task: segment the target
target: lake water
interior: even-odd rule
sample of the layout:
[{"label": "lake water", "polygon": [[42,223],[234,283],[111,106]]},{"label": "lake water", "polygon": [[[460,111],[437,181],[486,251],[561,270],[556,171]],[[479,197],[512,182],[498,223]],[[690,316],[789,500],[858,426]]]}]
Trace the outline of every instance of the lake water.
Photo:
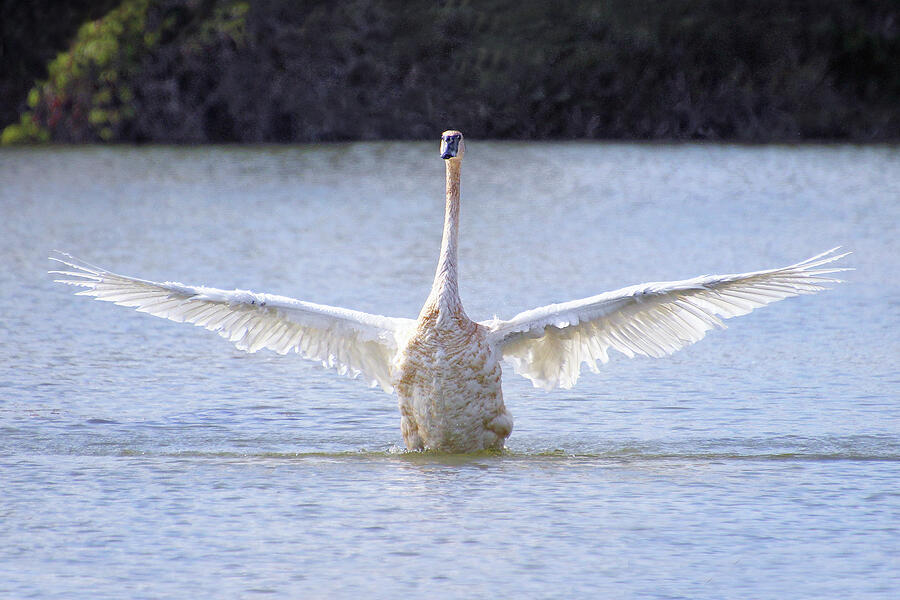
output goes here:
[{"label": "lake water", "polygon": [[76,296],[47,276],[49,250],[60,249],[118,272],[145,278],[269,292],[395,316],[415,317],[430,288],[443,218],[443,166],[434,143],[386,143],[285,147],[0,149],[0,598],[238,598],[475,597],[570,598],[897,598],[900,588],[900,153],[897,147],[469,143],[462,183],[461,295],[472,318],[508,317],[522,310],[637,283],[784,266],[840,244],[852,250],[844,283],[817,295],[790,299],[728,322],[729,327],[666,359],[615,358],[597,375],[586,372],[573,390],[543,392],[506,368],[504,390],[516,426],[502,455],[447,456],[403,452],[395,398],[291,356],[242,353],[213,333]]}]

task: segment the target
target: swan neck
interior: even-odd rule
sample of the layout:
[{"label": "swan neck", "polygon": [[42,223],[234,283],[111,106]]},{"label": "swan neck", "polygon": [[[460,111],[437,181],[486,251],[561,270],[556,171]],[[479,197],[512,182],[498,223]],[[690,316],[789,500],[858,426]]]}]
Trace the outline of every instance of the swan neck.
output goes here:
[{"label": "swan neck", "polygon": [[440,256],[431,295],[431,300],[437,303],[439,310],[443,312],[448,309],[452,311],[462,311],[458,293],[458,274],[457,269],[460,196],[460,173],[461,161],[451,159],[446,161],[446,195],[445,216]]}]

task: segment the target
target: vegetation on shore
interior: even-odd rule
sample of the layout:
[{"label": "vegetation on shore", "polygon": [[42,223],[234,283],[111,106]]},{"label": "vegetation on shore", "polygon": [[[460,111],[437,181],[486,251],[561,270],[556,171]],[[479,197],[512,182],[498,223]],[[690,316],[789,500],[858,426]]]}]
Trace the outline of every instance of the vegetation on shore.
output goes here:
[{"label": "vegetation on shore", "polygon": [[19,115],[2,133],[2,142],[285,142],[391,138],[419,139],[451,126],[481,138],[721,139],[747,141],[823,139],[865,141],[900,140],[900,3],[845,0],[811,0],[785,3],[778,0],[671,0],[662,3],[637,0],[535,2],[518,0],[407,2],[396,0],[349,0],[345,2],[274,0],[122,0],[98,18],[88,12],[68,48],[53,59],[13,110],[0,110],[0,116]]}]

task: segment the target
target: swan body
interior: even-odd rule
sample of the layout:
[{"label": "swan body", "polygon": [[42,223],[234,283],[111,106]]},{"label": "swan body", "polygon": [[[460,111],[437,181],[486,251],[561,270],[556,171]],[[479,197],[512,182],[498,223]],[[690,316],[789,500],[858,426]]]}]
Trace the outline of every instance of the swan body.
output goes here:
[{"label": "swan body", "polygon": [[465,149],[462,133],[453,130],[442,133],[441,156],[446,162],[446,206],[441,250],[432,290],[417,319],[387,317],[275,295],[144,280],[113,273],[62,253],[52,259],[64,265],[58,282],[85,288],[80,293],[178,322],[187,322],[216,332],[249,353],[266,348],[282,354],[293,352],[354,377],[361,375],[369,384],[398,394],[403,438],[408,448],[463,452],[502,447],[514,424],[504,404],[501,386],[501,361],[505,361],[539,388],[569,388],[577,382],[583,364],[598,373],[598,364],[608,362],[610,349],[627,355],[664,356],[703,338],[708,330],[724,326],[722,321],[784,298],[821,291],[826,284],[839,282],[831,274],[846,270],[831,264],[849,253],[837,254],[836,248],[786,267],[740,274],[705,276],[679,281],[640,284],[578,300],[527,310],[508,320],[473,321],[465,314],[458,294],[457,263],[461,164]]},{"label": "swan body", "polygon": [[435,448],[456,451],[473,451],[488,448],[501,448],[512,429],[512,419],[506,410],[502,399],[500,358],[488,341],[488,329],[462,314],[446,316],[436,311],[420,318],[415,333],[401,354],[396,373],[395,388],[398,394],[401,414],[401,430],[407,446],[412,449]]}]

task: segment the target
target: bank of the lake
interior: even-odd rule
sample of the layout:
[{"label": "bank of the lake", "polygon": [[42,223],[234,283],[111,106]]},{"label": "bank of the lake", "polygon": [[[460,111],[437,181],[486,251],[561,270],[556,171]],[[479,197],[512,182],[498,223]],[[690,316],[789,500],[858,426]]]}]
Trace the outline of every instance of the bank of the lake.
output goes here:
[{"label": "bank of the lake", "polygon": [[426,139],[451,126],[481,138],[534,139],[696,139],[758,141],[836,140],[869,141],[900,140],[900,6],[897,2],[685,0],[562,1],[406,2],[359,0],[348,2],[133,0],[73,3],[61,12],[54,2],[12,3],[1,22],[6,67],[0,77],[0,123],[5,143],[29,141],[84,142],[111,141],[184,143]]}]

